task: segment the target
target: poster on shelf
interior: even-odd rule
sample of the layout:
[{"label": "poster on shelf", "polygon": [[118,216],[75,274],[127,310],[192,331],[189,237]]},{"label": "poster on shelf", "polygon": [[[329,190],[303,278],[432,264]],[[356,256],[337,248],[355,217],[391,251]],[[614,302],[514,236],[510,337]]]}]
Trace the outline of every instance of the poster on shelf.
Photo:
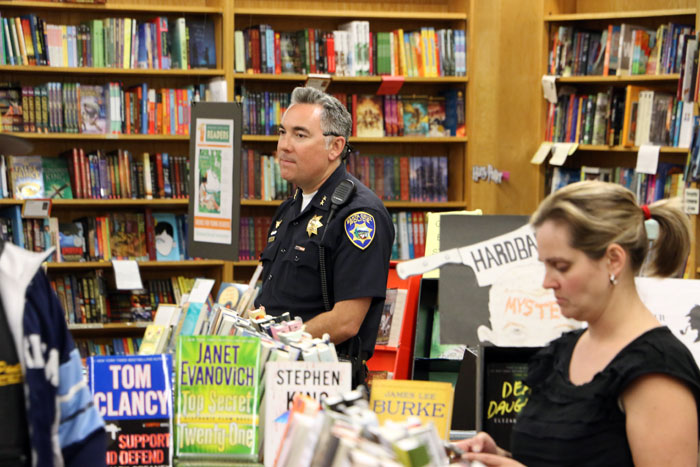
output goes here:
[{"label": "poster on shelf", "polygon": [[533,230],[527,224],[529,217],[506,215],[462,216],[447,215],[441,218],[440,251],[456,248],[468,252],[468,268],[463,264],[442,266],[439,280],[440,328],[441,344],[465,344],[471,347],[484,343],[508,347],[541,347],[566,331],[579,328],[582,324],[562,316],[552,291],[543,288],[544,266],[538,259],[537,248]]},{"label": "poster on shelf", "polygon": [[190,190],[188,238],[189,256],[211,259],[236,260],[238,256],[240,203],[240,180],[241,122],[242,116],[240,104],[234,103],[199,102],[192,105],[190,136]]}]

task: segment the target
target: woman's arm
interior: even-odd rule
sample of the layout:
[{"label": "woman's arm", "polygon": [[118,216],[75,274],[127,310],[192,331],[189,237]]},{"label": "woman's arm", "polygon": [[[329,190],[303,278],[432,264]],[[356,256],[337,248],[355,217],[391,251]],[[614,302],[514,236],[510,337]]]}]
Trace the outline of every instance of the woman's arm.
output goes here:
[{"label": "woman's arm", "polygon": [[626,430],[635,466],[649,466],[666,465],[696,467],[698,460],[698,422],[696,402],[691,390],[678,379],[663,374],[650,374],[642,377],[631,384],[621,396],[626,416]]}]

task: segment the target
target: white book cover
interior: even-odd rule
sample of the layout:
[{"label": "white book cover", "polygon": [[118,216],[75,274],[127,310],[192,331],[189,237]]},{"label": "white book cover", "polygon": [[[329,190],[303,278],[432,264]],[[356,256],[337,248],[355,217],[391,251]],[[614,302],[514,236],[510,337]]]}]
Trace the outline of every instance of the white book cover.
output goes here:
[{"label": "white book cover", "polygon": [[286,427],[288,415],[294,395],[298,393],[303,393],[319,401],[327,397],[339,396],[351,390],[351,362],[314,362],[292,361],[276,361],[266,363],[265,376],[265,406],[264,429],[264,466],[272,467]]}]

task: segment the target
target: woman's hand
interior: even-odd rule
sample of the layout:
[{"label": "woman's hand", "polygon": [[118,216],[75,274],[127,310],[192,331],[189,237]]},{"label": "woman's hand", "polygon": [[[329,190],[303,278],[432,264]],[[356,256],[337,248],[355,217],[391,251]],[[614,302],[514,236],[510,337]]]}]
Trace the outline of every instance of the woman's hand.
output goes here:
[{"label": "woman's hand", "polygon": [[477,435],[471,438],[460,441],[454,444],[460,449],[466,453],[472,452],[475,453],[482,453],[495,454],[504,456],[509,454],[506,451],[498,447],[496,443],[491,436],[484,432],[479,432]]},{"label": "woman's hand", "polygon": [[520,463],[512,459],[509,452],[499,447],[490,435],[484,432],[479,432],[476,436],[455,443],[458,448],[465,452],[463,459],[471,461],[477,461],[488,467],[504,467],[523,466]]},{"label": "woman's hand", "polygon": [[468,452],[463,455],[463,459],[469,460],[472,466],[479,462],[487,467],[525,467],[520,463],[511,458],[496,454],[486,453]]}]

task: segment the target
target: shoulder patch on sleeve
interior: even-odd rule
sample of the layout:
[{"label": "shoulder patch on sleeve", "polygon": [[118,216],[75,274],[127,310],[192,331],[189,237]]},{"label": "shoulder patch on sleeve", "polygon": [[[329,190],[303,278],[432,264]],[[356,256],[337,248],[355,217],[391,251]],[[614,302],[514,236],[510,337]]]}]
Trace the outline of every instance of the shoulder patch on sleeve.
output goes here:
[{"label": "shoulder patch on sleeve", "polygon": [[345,233],[353,245],[363,250],[367,248],[371,243],[375,235],[375,221],[372,215],[364,211],[360,211],[352,214],[347,217],[344,222]]}]

